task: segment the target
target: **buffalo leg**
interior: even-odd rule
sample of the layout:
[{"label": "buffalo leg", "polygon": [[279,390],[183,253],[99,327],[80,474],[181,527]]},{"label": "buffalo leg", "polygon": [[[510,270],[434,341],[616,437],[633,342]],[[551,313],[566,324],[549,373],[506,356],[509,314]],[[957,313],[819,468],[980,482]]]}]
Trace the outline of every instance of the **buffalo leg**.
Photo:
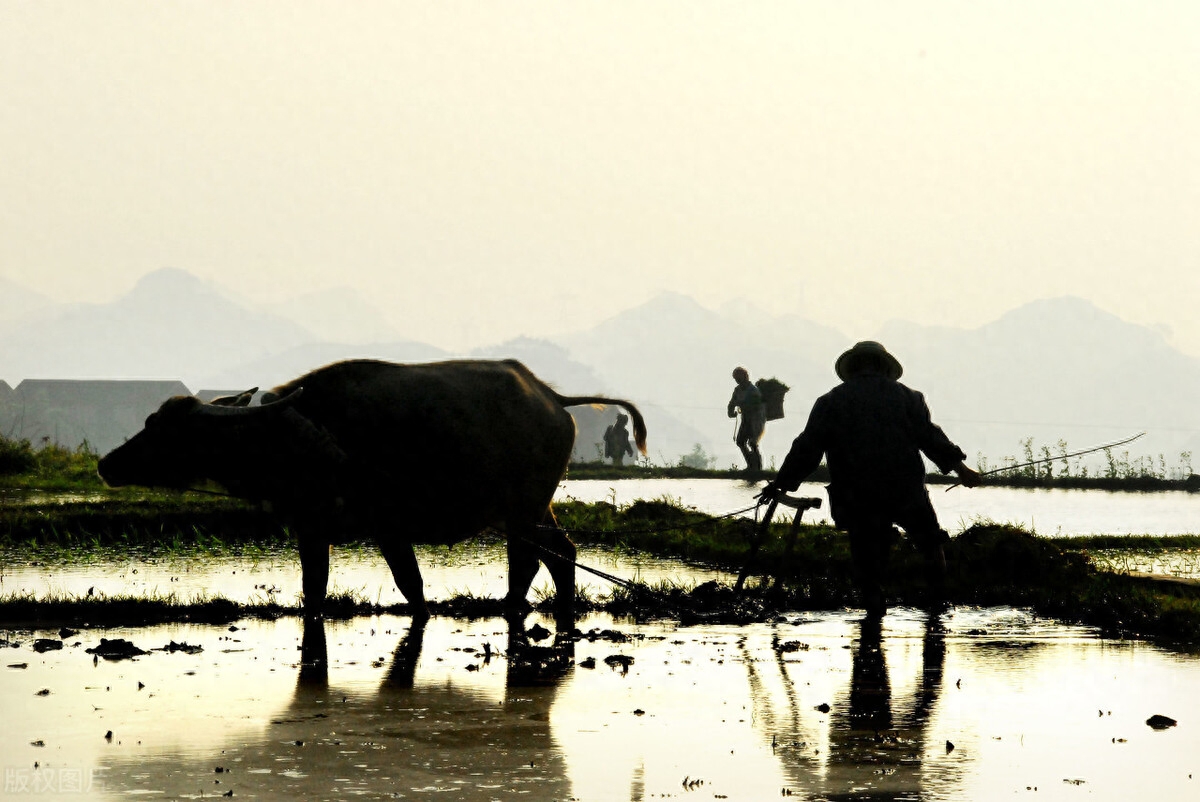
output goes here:
[{"label": "buffalo leg", "polygon": [[414,619],[428,619],[429,612],[424,595],[423,582],[413,547],[406,543],[380,543],[381,551],[392,572],[395,583],[409,605]]},{"label": "buffalo leg", "polygon": [[[560,616],[573,614],[575,598],[575,569],[576,547],[559,526],[551,510],[547,509],[542,519],[542,526],[534,528],[527,537],[529,541],[536,542],[538,546],[531,546],[521,537],[514,538],[522,545],[526,545],[532,567],[521,565],[522,572],[518,573],[513,560],[513,537],[509,538],[510,580],[510,599],[517,590],[523,599],[537,572],[537,559],[545,564],[554,583],[556,594],[556,611]],[[518,579],[522,584],[516,585]]]},{"label": "buffalo leg", "polygon": [[575,562],[577,554],[576,546],[569,538],[564,530],[558,527],[552,513],[547,512],[547,519],[555,528],[549,532],[549,547],[552,552],[561,557],[548,557],[545,562],[554,582],[556,593],[556,612],[559,617],[573,618],[575,600],[576,568]]},{"label": "buffalo leg", "polygon": [[510,608],[521,608],[528,609],[527,594],[539,569],[539,562],[534,545],[528,539],[526,534],[518,530],[510,533],[507,542],[508,574],[508,593],[505,599],[506,606]]},{"label": "buffalo leg", "polygon": [[299,550],[302,572],[302,586],[305,615],[315,617],[321,615],[326,597],[329,571],[329,544],[317,538],[306,537],[302,535],[299,538]]}]

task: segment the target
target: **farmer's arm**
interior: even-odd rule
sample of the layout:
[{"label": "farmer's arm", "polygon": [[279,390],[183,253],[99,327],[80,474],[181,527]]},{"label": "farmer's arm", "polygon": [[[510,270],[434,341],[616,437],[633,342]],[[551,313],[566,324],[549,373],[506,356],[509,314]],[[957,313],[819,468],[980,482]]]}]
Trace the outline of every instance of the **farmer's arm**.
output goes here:
[{"label": "farmer's arm", "polygon": [[800,483],[812,473],[819,465],[826,448],[828,419],[826,399],[822,396],[814,405],[805,428],[795,440],[774,481],[769,483],[778,490],[789,491],[797,489]]},{"label": "farmer's arm", "polygon": [[916,437],[918,448],[945,474],[955,471],[961,476],[960,467],[974,474],[964,463],[966,455],[957,445],[952,442],[941,428],[932,422],[930,412],[922,394],[915,391],[910,391],[910,417]]}]

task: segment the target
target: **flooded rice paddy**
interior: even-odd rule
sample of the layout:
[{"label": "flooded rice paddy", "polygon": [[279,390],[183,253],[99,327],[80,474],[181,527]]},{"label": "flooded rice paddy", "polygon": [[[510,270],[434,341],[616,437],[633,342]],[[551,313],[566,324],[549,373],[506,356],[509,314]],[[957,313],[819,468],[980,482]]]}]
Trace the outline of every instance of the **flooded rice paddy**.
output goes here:
[{"label": "flooded rice paddy", "polygon": [[[530,671],[524,652],[548,648],[521,636],[526,627],[554,625],[533,615],[511,627],[500,619],[434,619],[422,630],[412,630],[408,619],[390,616],[304,624],[295,617],[225,626],[173,625],[80,632],[63,639],[64,648],[38,653],[31,643],[52,633],[9,633],[0,692],[6,724],[0,731],[7,796],[177,799],[228,796],[263,799],[523,799],[592,800],[705,799],[1061,799],[1194,798],[1200,771],[1200,662],[1141,643],[1109,641],[1010,609],[955,609],[939,615],[898,608],[874,625],[855,612],[791,615],[776,623],[736,627],[630,623],[596,615],[577,622],[583,637],[561,645],[557,664]],[[103,638],[125,638],[148,653],[115,661],[87,653]],[[1169,716],[1177,725],[1155,730],[1145,722],[1153,715]]]},{"label": "flooded rice paddy", "polygon": [[[1095,490],[1023,489],[996,487],[965,488],[931,485],[929,495],[944,528],[953,533],[979,520],[1013,524],[1045,536],[1070,536],[1100,534],[1140,534],[1163,535],[1200,534],[1200,493],[1172,492],[1115,492]],[[660,480],[633,479],[629,480],[574,480],[564,483],[557,495],[590,502],[605,501],[626,505],[638,499],[672,498],[708,514],[722,514],[754,504],[754,497],[763,484],[721,479]],[[825,487],[821,483],[803,483],[795,495],[821,498],[823,507],[804,513],[805,522],[830,522]]]},{"label": "flooded rice paddy", "polygon": [[[292,547],[239,549],[231,553],[183,552],[166,556],[118,555],[106,549],[90,560],[47,558],[12,562],[0,568],[0,594],[31,591],[41,597],[62,598],[95,595],[158,598],[174,596],[180,603],[217,597],[243,603],[275,602],[287,605],[298,604],[301,593],[301,573],[298,555]],[[501,599],[507,591],[506,547],[500,542],[471,541],[451,547],[417,547],[427,599],[442,600],[464,594]],[[405,603],[382,556],[374,546],[334,547],[329,583],[330,593],[349,592],[355,597],[385,606]],[[728,581],[730,573],[634,554],[617,554],[583,546],[578,554],[581,563],[627,579],[653,584],[663,581],[698,583],[714,579]],[[591,595],[609,593],[613,583],[581,571],[576,584]],[[534,594],[553,594],[553,584],[544,566],[534,581]]]},{"label": "flooded rice paddy", "polygon": [[[1140,642],[1113,640],[1017,609],[956,607],[937,614],[899,607],[873,623],[856,610],[787,614],[772,622],[741,626],[638,622],[591,614],[555,636],[554,621],[532,614],[518,621],[434,617],[423,629],[392,615],[309,623],[296,618],[156,626],[0,631],[0,764],[4,772],[3,798],[147,798],[568,800],[733,799],[1195,799],[1200,793],[1200,658]],[[245,548],[237,552],[142,556],[100,551],[90,559],[10,561],[0,567],[0,592],[55,597],[95,594],[296,603],[300,592],[299,562],[291,551]],[[1064,533],[1193,533],[1194,497],[1183,494],[1098,494],[1091,491],[933,490],[934,502],[951,532],[961,528],[946,498],[973,500],[971,515],[1018,523],[1025,514]],[[477,542],[420,551],[428,597],[502,596],[506,581],[502,546]],[[754,490],[741,482],[673,482],[659,488],[651,483],[569,482],[560,494],[622,503],[666,496],[715,514],[748,506]],[[332,563],[331,586],[386,605],[403,601],[375,548],[338,548]],[[623,577],[699,584],[728,574],[633,554],[581,549],[581,561]],[[1093,524],[1096,504],[1115,510],[1140,504],[1155,515],[1128,512],[1129,527]],[[103,639],[128,641],[144,653],[123,660],[92,653]],[[580,573],[580,584],[599,595],[608,583]],[[799,493],[824,497],[816,484]],[[551,587],[544,571],[534,589]]]}]

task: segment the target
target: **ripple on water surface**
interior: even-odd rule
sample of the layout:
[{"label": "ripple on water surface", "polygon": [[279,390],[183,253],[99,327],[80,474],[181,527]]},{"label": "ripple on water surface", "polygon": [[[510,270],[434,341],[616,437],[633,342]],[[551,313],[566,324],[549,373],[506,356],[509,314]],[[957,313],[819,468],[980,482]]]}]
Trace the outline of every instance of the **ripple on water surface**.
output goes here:
[{"label": "ripple on water surface", "polygon": [[[436,793],[467,799],[543,798],[616,800],[701,795],[727,799],[806,798],[875,794],[891,798],[1006,799],[1037,786],[1040,798],[1074,798],[1080,786],[1103,798],[1187,798],[1200,749],[1200,699],[1184,691],[1200,680],[1197,660],[1142,644],[1103,641],[1086,629],[1062,627],[1018,610],[962,608],[937,616],[902,608],[873,623],[854,612],[788,615],[783,622],[738,627],[632,623],[595,615],[577,622],[591,636],[551,650],[552,638],[532,641],[521,635],[535,621],[552,630],[553,622],[532,615],[511,631],[503,620],[434,618],[420,631],[394,616],[310,623],[292,619],[241,622],[230,627],[179,625],[81,632],[59,651],[34,653],[29,632],[4,649],[8,665],[0,696],[10,722],[0,733],[0,751],[25,780],[47,782],[51,767],[113,796],[221,794],[266,798],[421,797]],[[86,653],[101,637],[129,639],[149,653],[130,660],[108,661]],[[1172,717],[1179,725],[1157,732],[1144,723],[1155,712]],[[163,650],[171,642],[200,645],[202,652]]]}]

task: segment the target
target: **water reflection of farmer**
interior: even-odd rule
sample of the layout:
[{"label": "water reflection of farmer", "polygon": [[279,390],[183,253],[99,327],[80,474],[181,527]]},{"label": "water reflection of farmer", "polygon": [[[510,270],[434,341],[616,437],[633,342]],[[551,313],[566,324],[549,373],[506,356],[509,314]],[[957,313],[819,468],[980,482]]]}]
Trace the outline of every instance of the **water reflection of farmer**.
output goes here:
[{"label": "water reflection of farmer", "polygon": [[629,432],[627,426],[628,416],[622,413],[618,413],[616,422],[607,428],[604,435],[605,456],[611,458],[614,466],[622,466],[624,457],[633,454],[633,449],[630,443]]},{"label": "water reflection of farmer", "polygon": [[[743,664],[749,679],[755,726],[771,736],[773,750],[790,785],[802,789],[795,798],[897,800],[922,798],[930,767],[917,757],[927,753],[931,741],[930,724],[941,692],[946,653],[945,632],[941,614],[925,615],[920,670],[897,684],[909,692],[902,698],[894,698],[883,635],[883,618],[869,615],[854,623],[848,688],[828,688],[829,696],[816,697],[812,662],[785,654],[777,634],[773,643],[778,679],[771,682],[769,662],[753,658],[745,647]],[[810,703],[820,697],[831,703],[827,718],[819,717]],[[911,641],[906,631],[897,642],[907,657]],[[906,658],[901,664],[907,668],[913,663]],[[828,748],[814,748],[824,741]]]},{"label": "water reflection of farmer", "polygon": [[743,367],[737,367],[731,372],[736,385],[728,406],[728,417],[735,418],[740,410],[741,421],[736,434],[735,441],[746,461],[748,471],[757,472],[762,470],[762,459],[758,446],[764,432],[766,419],[765,410],[761,392],[751,381],[747,370]]},{"label": "water reflection of farmer", "polygon": [[853,565],[865,608],[874,615],[887,610],[881,584],[895,532],[897,524],[927,557],[931,583],[939,584],[945,572],[944,544],[949,536],[940,527],[924,484],[925,470],[922,452],[945,473],[955,471],[965,486],[975,487],[980,476],[963,462],[965,455],[933,421],[922,395],[898,382],[903,370],[900,364],[880,343],[864,341],[839,356],[834,369],[843,383],[816,400],[805,428],[796,439],[777,476],[763,491],[766,497],[794,489],[826,458],[830,475],[829,494],[831,514],[836,525],[849,533]]},{"label": "water reflection of farmer", "polygon": [[[945,655],[944,631],[938,616],[930,614],[926,620],[920,673],[911,706],[903,705],[899,711],[894,703],[882,637],[882,618],[868,616],[859,622],[858,639],[854,641],[848,706],[835,708],[830,725],[830,779],[841,778],[853,787],[862,782],[862,768],[869,766],[874,768],[871,778],[881,799],[920,798],[925,768],[911,760],[912,754],[924,754],[929,721],[941,687]],[[826,786],[825,791],[834,797],[843,789]],[[907,706],[910,712],[900,713]]]}]

